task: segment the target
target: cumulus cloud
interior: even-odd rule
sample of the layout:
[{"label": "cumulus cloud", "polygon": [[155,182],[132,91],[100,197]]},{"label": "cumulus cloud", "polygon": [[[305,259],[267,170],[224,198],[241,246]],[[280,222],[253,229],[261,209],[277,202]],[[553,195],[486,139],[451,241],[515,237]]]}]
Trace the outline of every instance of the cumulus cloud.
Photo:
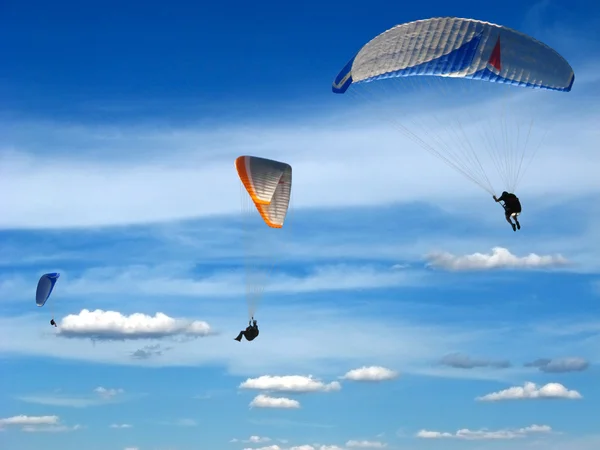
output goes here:
[{"label": "cumulus cloud", "polygon": [[269,442],[272,440],[268,437],[263,437],[255,435],[251,435],[248,439],[240,439],[234,438],[229,441],[232,443],[240,442],[247,443],[262,443]]},{"label": "cumulus cloud", "polygon": [[67,426],[60,423],[59,417],[55,415],[49,416],[33,416],[20,415],[16,416],[0,419],[0,430],[9,427],[19,427],[24,432],[61,432],[74,431],[80,429],[81,425]]},{"label": "cumulus cloud", "polygon": [[387,447],[387,444],[383,442],[379,441],[372,441],[364,440],[360,441],[356,440],[350,440],[346,442],[345,446],[351,448],[383,448]]},{"label": "cumulus cloud", "polygon": [[283,450],[281,447],[275,444],[271,445],[257,448],[253,448],[247,447],[243,449],[245,450]]},{"label": "cumulus cloud", "polygon": [[492,393],[476,398],[479,401],[495,401],[512,400],[535,399],[582,399],[581,395],[578,391],[568,389],[560,383],[549,383],[540,387],[534,383],[530,382],[526,382],[523,387],[518,386],[509,388],[501,391]]},{"label": "cumulus cloud", "polygon": [[589,363],[585,359],[577,357],[568,357],[566,358],[561,358],[549,359],[543,358],[524,364],[525,367],[533,367],[538,368],[541,372],[552,373],[579,372],[588,369]]},{"label": "cumulus cloud", "polygon": [[248,440],[242,442],[259,443],[267,442],[271,441],[271,439],[267,437],[262,437],[255,435],[251,435]]},{"label": "cumulus cloud", "polygon": [[559,267],[568,265],[570,263],[561,255],[543,256],[532,253],[526,256],[520,257],[512,254],[508,249],[500,247],[494,247],[491,254],[475,253],[469,255],[459,256],[447,252],[431,253],[425,257],[428,262],[428,266],[454,271],[481,270],[499,269],[503,268],[512,269],[529,269]]},{"label": "cumulus cloud", "polygon": [[59,406],[66,407],[83,408],[91,406],[98,406],[110,403],[118,402],[126,400],[125,391],[119,388],[107,388],[100,386],[93,390],[93,394],[80,396],[64,395],[57,393],[49,395],[47,394],[38,395],[18,396],[18,399],[25,402],[51,406]]},{"label": "cumulus cloud", "polygon": [[127,429],[132,428],[132,425],[128,424],[112,424],[111,423],[110,428],[117,429]]},{"label": "cumulus cloud", "polygon": [[339,391],[341,387],[340,383],[336,381],[329,383],[325,383],[310,376],[301,376],[297,375],[289,376],[272,376],[266,375],[255,378],[250,378],[240,384],[239,388],[247,389],[293,393],[327,392],[334,391]]},{"label": "cumulus cloud", "polygon": [[506,429],[493,431],[485,429],[479,430],[460,429],[454,433],[425,430],[420,430],[415,436],[423,439],[451,439],[474,440],[507,440],[527,437],[533,435],[553,432],[550,426],[544,425],[531,425],[531,426],[518,429]]},{"label": "cumulus cloud", "polygon": [[79,314],[66,316],[60,322],[58,335],[68,338],[91,338],[97,340],[123,340],[146,339],[157,339],[180,335],[191,337],[204,337],[213,333],[209,324],[203,321],[195,321],[171,318],[165,314],[158,312],[153,316],[137,313],[127,316],[115,311],[106,311],[100,310],[90,311],[84,308]]},{"label": "cumulus cloud", "polygon": [[273,397],[263,394],[259,394],[249,404],[250,408],[256,407],[257,408],[289,409],[296,409],[300,408],[300,403],[296,400],[283,397]]},{"label": "cumulus cloud", "polygon": [[440,360],[440,364],[455,368],[468,369],[484,367],[488,367],[501,369],[510,367],[511,365],[509,361],[505,360],[495,360],[472,358],[467,355],[459,353],[452,353],[447,355],[446,355]]},{"label": "cumulus cloud", "polygon": [[342,378],[347,380],[356,381],[361,381],[374,382],[391,380],[395,379],[400,375],[396,372],[387,368],[379,366],[364,366],[359,368],[348,371]]}]

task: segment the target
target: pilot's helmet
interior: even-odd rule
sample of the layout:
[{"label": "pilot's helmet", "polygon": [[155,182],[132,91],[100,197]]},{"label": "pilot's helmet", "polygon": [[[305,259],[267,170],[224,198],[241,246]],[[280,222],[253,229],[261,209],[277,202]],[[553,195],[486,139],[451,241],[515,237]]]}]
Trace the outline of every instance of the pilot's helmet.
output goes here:
[{"label": "pilot's helmet", "polygon": [[508,195],[508,192],[504,191],[502,192],[502,196],[504,196]]}]

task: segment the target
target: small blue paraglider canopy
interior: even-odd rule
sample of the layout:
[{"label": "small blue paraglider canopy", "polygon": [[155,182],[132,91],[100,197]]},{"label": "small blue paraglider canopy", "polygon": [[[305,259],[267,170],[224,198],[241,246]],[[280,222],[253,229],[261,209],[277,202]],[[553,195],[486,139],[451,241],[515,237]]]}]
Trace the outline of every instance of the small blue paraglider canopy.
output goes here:
[{"label": "small blue paraglider canopy", "polygon": [[36,294],[36,305],[39,307],[43,307],[50,296],[56,283],[61,273],[48,273],[43,275],[42,275],[38,282]]}]

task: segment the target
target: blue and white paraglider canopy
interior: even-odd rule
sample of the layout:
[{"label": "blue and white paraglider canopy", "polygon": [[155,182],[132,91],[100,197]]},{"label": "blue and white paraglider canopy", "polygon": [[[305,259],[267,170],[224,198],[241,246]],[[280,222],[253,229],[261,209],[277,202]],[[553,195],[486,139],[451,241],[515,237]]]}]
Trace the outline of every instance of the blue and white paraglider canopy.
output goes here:
[{"label": "blue and white paraglider canopy", "polygon": [[41,276],[38,282],[36,293],[36,305],[40,307],[44,306],[51,294],[54,288],[56,282],[60,276],[60,273],[48,273]]}]

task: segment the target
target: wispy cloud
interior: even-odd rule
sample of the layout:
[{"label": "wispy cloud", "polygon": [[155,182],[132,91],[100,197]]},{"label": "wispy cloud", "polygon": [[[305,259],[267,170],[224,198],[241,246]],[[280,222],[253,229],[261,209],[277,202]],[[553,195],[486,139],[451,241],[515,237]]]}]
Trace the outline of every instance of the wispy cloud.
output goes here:
[{"label": "wispy cloud", "polygon": [[110,428],[115,429],[129,429],[133,427],[132,425],[128,424],[112,424],[111,423]]},{"label": "wispy cloud", "polygon": [[178,425],[184,427],[194,427],[198,426],[198,424],[195,420],[187,418],[183,418],[185,419],[180,419],[175,423]]},{"label": "wispy cloud", "polygon": [[[61,287],[61,295],[71,297],[96,294],[111,295],[143,295],[149,297],[161,297],[172,295],[196,297],[237,296],[245,294],[245,279],[246,273],[242,270],[230,270],[214,274],[199,275],[191,273],[192,267],[167,267],[162,265],[155,267],[146,267],[140,266],[91,269],[78,278],[64,281]],[[306,293],[322,291],[336,291],[383,288],[397,286],[419,284],[424,274],[418,271],[397,271],[384,266],[347,264],[308,266],[308,273],[304,275],[293,275],[278,271],[269,276],[269,283],[264,286],[271,293]],[[243,261],[244,254],[238,254],[239,258]]]},{"label": "wispy cloud", "polygon": [[[12,194],[0,200],[0,227],[32,228],[117,225],[163,221],[235,213],[239,200],[239,184],[231,163],[235,157],[251,149],[257,154],[290,162],[294,168],[294,188],[297,208],[359,206],[425,199],[450,199],[476,192],[476,187],[469,191],[463,178],[403,137],[388,123],[360,120],[321,119],[282,121],[248,127],[230,124],[211,130],[197,127],[161,128],[154,124],[116,127],[69,125],[59,123],[7,122],[0,129],[3,138],[0,164],[3,168],[0,187]],[[599,189],[598,162],[588,157],[595,150],[597,117],[587,112],[566,115],[556,114],[545,102],[542,109],[538,103],[548,99],[534,95],[529,107],[543,113],[540,119],[551,132],[543,152],[528,172],[523,188],[531,193],[548,194],[547,172],[555,174],[553,185],[564,191],[582,193]],[[474,104],[469,111],[476,117],[487,117],[486,105]],[[379,173],[368,183],[354,183],[365,173]],[[58,145],[51,160],[45,157],[49,141]],[[412,169],[399,178],[396,173],[399,162]],[[363,149],[371,147],[376,141],[378,158],[374,159]],[[54,200],[51,206],[38,195],[46,191]],[[210,194],[215,186],[219,186],[219,199]],[[87,155],[102,151],[102,160]],[[563,148],[578,148],[577,152],[564,153]],[[340,161],[338,148],[344,148],[344,158]],[[91,153],[78,151],[84,145]],[[554,96],[559,106],[564,99]],[[450,115],[456,113],[450,108],[446,113]],[[400,145],[406,150],[397,152]]]},{"label": "wispy cloud", "polygon": [[581,394],[577,391],[568,389],[560,383],[549,383],[543,386],[539,386],[531,382],[527,382],[522,386],[512,387],[504,390],[492,393],[476,398],[476,400],[481,401],[492,402],[508,400],[548,399],[564,399],[577,400],[582,398]]},{"label": "wispy cloud", "polygon": [[[365,309],[343,302],[343,309],[335,305],[313,307],[307,314],[305,305],[294,305],[290,303],[280,303],[264,309],[262,320],[269,324],[267,340],[262,334],[252,345],[232,347],[230,343],[240,327],[239,318],[224,311],[206,318],[219,330],[235,330],[231,335],[224,333],[211,337],[211,345],[198,345],[194,340],[182,339],[170,344],[173,348],[159,358],[141,359],[131,358],[132,349],[127,341],[104,341],[100,346],[83,339],[47,339],[43,349],[38,345],[39,325],[29,316],[0,319],[0,351],[84,361],[92,361],[114,364],[160,366],[223,364],[233,373],[269,382],[264,390],[277,389],[276,383],[282,382],[279,389],[284,389],[288,378],[259,378],[266,373],[294,372],[299,373],[318,373],[320,377],[334,379],[347,371],[349,367],[360,367],[365,360],[376,362],[380,367],[403,367],[403,373],[419,373],[437,359],[440,352],[448,352],[454,348],[475,349],[482,342],[504,336],[488,324],[479,328],[465,327],[460,323],[444,325],[432,324],[427,320],[429,308],[424,309],[419,317],[400,313],[383,317],[365,313]],[[334,390],[335,383],[315,378],[311,381],[302,378],[305,388],[323,388],[317,381]],[[304,314],[311,324],[310,330],[289,333],[297,328],[297,314]],[[353,346],[348,346],[348,330],[352,330]],[[142,341],[141,345],[152,345],[153,342]],[[249,384],[258,387],[255,380]],[[298,386],[286,386],[292,390]]]},{"label": "wispy cloud", "polygon": [[197,427],[199,423],[195,420],[190,418],[179,418],[181,419],[163,421],[157,422],[161,425],[169,426],[186,427]]},{"label": "wispy cloud", "polygon": [[60,423],[60,418],[57,416],[32,416],[21,415],[0,419],[0,431],[5,428],[10,427],[20,427],[21,431],[30,433],[41,432],[64,432],[73,431],[83,428],[79,425],[69,426]]},{"label": "wispy cloud", "polygon": [[507,249],[499,247],[494,247],[491,254],[476,253],[469,255],[460,256],[445,252],[443,253],[432,253],[426,256],[430,266],[455,271],[470,270],[511,269],[536,269],[558,267],[562,267],[568,265],[568,261],[561,255],[553,255],[549,256],[539,255],[532,253],[526,256],[520,257],[514,255]]},{"label": "wispy cloud", "polygon": [[57,433],[75,431],[79,430],[83,428],[82,426],[77,424],[73,426],[60,425],[40,426],[24,426],[21,431],[32,433]]},{"label": "wispy cloud", "polygon": [[256,425],[265,426],[281,427],[290,428],[302,427],[309,428],[321,428],[326,429],[335,428],[335,426],[330,424],[319,423],[313,422],[307,422],[281,418],[267,419],[254,419],[250,418],[248,422]]},{"label": "wispy cloud", "polygon": [[504,360],[495,360],[472,358],[467,355],[459,353],[453,353],[444,356],[440,361],[440,364],[454,368],[469,369],[486,367],[502,369],[511,367],[510,361]]},{"label": "wispy cloud", "polygon": [[131,353],[131,357],[135,359],[139,359],[144,360],[162,355],[162,353],[169,350],[173,347],[163,347],[159,344],[152,345],[147,345]]},{"label": "wispy cloud", "polygon": [[59,421],[59,417],[54,415],[52,416],[32,416],[20,415],[11,417],[0,419],[0,426],[13,426],[36,425],[56,425]]},{"label": "wispy cloud", "polygon": [[373,449],[386,448],[388,444],[380,441],[357,440],[350,440],[346,442],[345,446],[349,448],[362,448]]},{"label": "wispy cloud", "polygon": [[561,358],[549,359],[545,358],[537,359],[531,362],[523,364],[526,367],[533,367],[538,368],[541,372],[552,373],[579,372],[588,369],[589,363],[585,359],[577,357],[570,357],[568,358]]},{"label": "wispy cloud", "polygon": [[451,439],[474,440],[508,440],[528,437],[537,434],[544,434],[552,432],[551,426],[543,425],[531,425],[531,426],[518,429],[490,430],[477,430],[461,429],[453,433],[447,432],[432,431],[426,430],[421,430],[417,433],[416,437],[423,439]]},{"label": "wispy cloud", "polygon": [[98,406],[125,401],[131,399],[131,396],[126,395],[125,391],[121,389],[106,388],[102,387],[98,387],[93,390],[94,394],[77,396],[52,394],[18,396],[17,399],[29,403],[33,403],[42,405],[79,408],[84,408],[92,406]]},{"label": "wispy cloud", "polygon": [[270,442],[271,438],[264,436],[253,435],[246,439],[240,439],[234,438],[229,441],[233,443],[239,442],[248,443],[261,443]]}]

